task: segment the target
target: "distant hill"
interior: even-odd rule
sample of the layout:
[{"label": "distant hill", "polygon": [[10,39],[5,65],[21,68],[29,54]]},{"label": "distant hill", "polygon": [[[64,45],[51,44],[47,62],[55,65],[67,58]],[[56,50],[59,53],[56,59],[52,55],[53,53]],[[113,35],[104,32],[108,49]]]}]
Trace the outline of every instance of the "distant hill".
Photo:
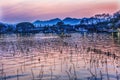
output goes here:
[{"label": "distant hill", "polygon": [[58,18],[53,19],[45,21],[35,20],[37,21],[33,22],[34,25],[41,26],[46,26],[44,25],[48,26],[47,25],[53,26],[51,25],[56,25],[57,23],[62,21],[63,22],[65,23],[63,24],[76,25],[80,23],[80,19],[67,17],[68,18],[66,18],[62,20]]},{"label": "distant hill", "polygon": [[43,26],[47,25],[46,26],[48,25],[53,26],[51,25],[56,25],[57,23],[61,21],[62,20],[58,18],[54,18],[56,19],[53,19],[45,21],[35,20],[37,21],[33,22],[34,25]]},{"label": "distant hill", "polygon": [[68,18],[63,19],[64,24],[75,25],[79,24],[80,23],[80,19],[67,17]]}]

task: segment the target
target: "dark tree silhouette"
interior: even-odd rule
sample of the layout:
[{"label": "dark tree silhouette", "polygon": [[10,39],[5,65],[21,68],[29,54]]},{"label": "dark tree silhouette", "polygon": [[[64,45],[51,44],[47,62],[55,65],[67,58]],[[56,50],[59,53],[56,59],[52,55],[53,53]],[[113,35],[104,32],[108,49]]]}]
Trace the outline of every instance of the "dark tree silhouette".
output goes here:
[{"label": "dark tree silhouette", "polygon": [[19,32],[29,32],[33,30],[34,29],[34,25],[32,23],[28,22],[21,22],[23,23],[18,23],[16,26],[16,31]]},{"label": "dark tree silhouette", "polygon": [[60,26],[64,25],[64,22],[60,21],[62,22],[58,22],[57,25],[58,26]]},{"label": "dark tree silhouette", "polygon": [[5,24],[1,23],[0,24],[0,33],[4,33],[6,30],[7,26]]}]

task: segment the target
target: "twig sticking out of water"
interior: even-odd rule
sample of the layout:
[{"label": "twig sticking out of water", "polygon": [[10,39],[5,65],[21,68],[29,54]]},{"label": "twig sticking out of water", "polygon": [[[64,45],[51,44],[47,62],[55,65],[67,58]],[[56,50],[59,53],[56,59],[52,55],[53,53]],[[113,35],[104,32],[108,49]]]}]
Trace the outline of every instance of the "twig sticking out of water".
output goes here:
[{"label": "twig sticking out of water", "polygon": [[116,80],[119,80],[119,77],[117,69],[116,72]]},{"label": "twig sticking out of water", "polygon": [[67,70],[66,72],[68,76],[69,80],[71,80],[71,77],[69,72]]},{"label": "twig sticking out of water", "polygon": [[17,80],[19,80],[19,70],[17,68]]},{"label": "twig sticking out of water", "polygon": [[4,80],[6,80],[6,73],[4,73]]},{"label": "twig sticking out of water", "polygon": [[106,66],[107,78],[107,80],[111,80],[109,79],[108,70],[108,66],[107,57],[105,60]]},{"label": "twig sticking out of water", "polygon": [[68,76],[69,80],[77,80],[77,76],[75,68],[75,66],[72,62],[74,74],[72,74],[71,70],[72,72],[72,67],[69,68],[69,71],[66,71],[66,72]]},{"label": "twig sticking out of water", "polygon": [[92,76],[93,77],[95,78],[95,79],[96,80],[96,79],[97,78],[95,74],[93,73],[92,72],[90,69],[87,69],[90,73]]},{"label": "twig sticking out of water", "polygon": [[101,69],[100,72],[100,79],[102,80],[103,79]]},{"label": "twig sticking out of water", "polygon": [[50,70],[51,70],[51,80],[52,80],[53,75],[52,66]]},{"label": "twig sticking out of water", "polygon": [[4,76],[4,64],[2,64],[1,75],[2,80]]},{"label": "twig sticking out of water", "polygon": [[43,69],[44,66],[41,66],[41,69],[39,73],[39,80],[42,80],[44,72]]},{"label": "twig sticking out of water", "polygon": [[77,76],[75,68],[75,65],[73,63],[74,74],[74,78],[75,76],[74,80],[77,80]]},{"label": "twig sticking out of water", "polygon": [[32,69],[31,68],[32,78],[34,80],[35,80],[34,77],[34,73]]}]

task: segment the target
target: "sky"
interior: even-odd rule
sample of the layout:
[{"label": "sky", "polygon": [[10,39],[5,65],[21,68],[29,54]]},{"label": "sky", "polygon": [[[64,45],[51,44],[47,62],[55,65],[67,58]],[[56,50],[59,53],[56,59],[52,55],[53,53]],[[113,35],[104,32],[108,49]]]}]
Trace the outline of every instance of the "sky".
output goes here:
[{"label": "sky", "polygon": [[120,8],[120,0],[0,0],[0,21],[9,22],[15,22],[28,21],[41,20],[47,20],[51,19],[56,18],[64,19],[66,17],[79,18],[88,17],[92,16],[96,14],[107,13],[111,14],[119,10]]}]

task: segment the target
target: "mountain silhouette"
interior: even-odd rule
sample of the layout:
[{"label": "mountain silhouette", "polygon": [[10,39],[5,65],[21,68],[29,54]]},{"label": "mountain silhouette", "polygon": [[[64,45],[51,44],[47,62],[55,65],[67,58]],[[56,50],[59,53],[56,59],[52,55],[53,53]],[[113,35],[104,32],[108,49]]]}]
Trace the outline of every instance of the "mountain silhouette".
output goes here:
[{"label": "mountain silhouette", "polygon": [[43,26],[44,26],[47,25],[45,26],[49,25],[50,26],[55,25],[62,20],[58,18],[54,18],[56,19],[53,19],[45,21],[35,20],[37,21],[33,22],[34,25]]},{"label": "mountain silhouette", "polygon": [[63,19],[64,24],[75,25],[79,24],[80,23],[80,19],[67,17],[68,18]]}]

